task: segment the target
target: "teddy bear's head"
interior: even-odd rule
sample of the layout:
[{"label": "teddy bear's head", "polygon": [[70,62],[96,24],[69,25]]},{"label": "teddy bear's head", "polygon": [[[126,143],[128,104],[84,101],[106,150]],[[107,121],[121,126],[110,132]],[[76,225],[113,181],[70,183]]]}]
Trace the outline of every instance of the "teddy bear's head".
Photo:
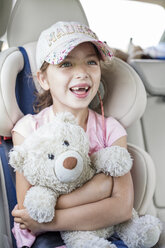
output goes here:
[{"label": "teddy bear's head", "polygon": [[50,187],[57,190],[59,185],[60,191],[62,190],[61,186],[61,182],[65,190],[68,185],[73,188],[85,183],[83,182],[89,180],[92,175],[89,171],[91,171],[90,160],[88,155],[89,149],[89,144],[87,136],[85,132],[76,122],[74,116],[70,113],[63,113],[57,114],[52,122],[42,126],[32,133],[29,137],[25,139],[24,143],[20,145],[13,148],[10,153],[10,165],[23,174],[32,185],[40,185]]}]

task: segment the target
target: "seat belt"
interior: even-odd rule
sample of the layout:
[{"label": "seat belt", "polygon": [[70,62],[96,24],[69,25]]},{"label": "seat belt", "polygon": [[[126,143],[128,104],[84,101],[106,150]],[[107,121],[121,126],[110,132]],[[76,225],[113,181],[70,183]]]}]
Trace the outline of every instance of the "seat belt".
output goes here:
[{"label": "seat belt", "polygon": [[[11,229],[12,229],[14,221],[14,219],[12,215],[11,216],[11,212],[16,204],[17,203],[16,196],[15,184],[14,177],[12,177],[12,170],[13,170],[10,166],[8,162],[8,152],[12,146],[12,142],[10,141],[4,141],[2,138],[2,141],[0,145],[0,156],[2,163],[3,170],[5,182],[5,184],[7,195],[9,209],[10,225]],[[15,239],[11,231],[12,240],[13,244],[13,248],[16,248],[16,244]]]}]

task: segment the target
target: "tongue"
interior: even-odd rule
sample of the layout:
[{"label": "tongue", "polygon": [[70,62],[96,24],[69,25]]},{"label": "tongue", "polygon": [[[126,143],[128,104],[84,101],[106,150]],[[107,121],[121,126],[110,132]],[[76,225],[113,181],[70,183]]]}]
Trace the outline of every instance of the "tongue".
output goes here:
[{"label": "tongue", "polygon": [[71,91],[77,94],[82,94],[86,93],[86,90],[83,88],[79,88],[79,90],[77,90],[71,89]]},{"label": "tongue", "polygon": [[72,91],[77,94],[83,94],[87,92],[84,90],[74,90],[76,91]]}]

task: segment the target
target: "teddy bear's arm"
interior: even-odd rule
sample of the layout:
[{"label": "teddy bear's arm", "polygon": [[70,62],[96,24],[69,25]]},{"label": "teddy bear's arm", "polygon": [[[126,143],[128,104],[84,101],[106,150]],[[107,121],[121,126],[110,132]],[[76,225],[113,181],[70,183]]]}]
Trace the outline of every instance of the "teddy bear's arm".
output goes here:
[{"label": "teddy bear's arm", "polygon": [[117,176],[122,176],[129,172],[132,166],[132,160],[130,155],[126,148],[118,146],[110,146],[112,147],[108,147],[101,149],[93,154],[91,156],[91,160],[93,165],[96,169],[97,173],[102,172],[106,174],[110,174],[112,176],[119,177]]},{"label": "teddy bear's arm", "polygon": [[49,188],[44,187],[40,186],[33,186],[27,191],[24,202],[24,205],[28,212],[31,218],[35,220],[40,223],[46,222],[50,222],[53,218],[55,214],[55,207],[57,199],[57,196],[55,192]]}]

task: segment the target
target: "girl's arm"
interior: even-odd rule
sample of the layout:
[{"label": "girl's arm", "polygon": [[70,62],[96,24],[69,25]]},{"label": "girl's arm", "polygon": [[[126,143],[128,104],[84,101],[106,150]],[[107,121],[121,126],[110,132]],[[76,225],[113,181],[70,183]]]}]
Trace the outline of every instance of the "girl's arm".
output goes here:
[{"label": "girl's arm", "polygon": [[113,185],[113,178],[110,176],[106,176],[105,174],[101,173],[96,175],[93,178],[81,187],[68,194],[60,196],[57,201],[56,208],[57,209],[64,209],[78,206],[99,201],[111,196]]},{"label": "girl's arm", "polygon": [[[25,196],[25,195],[27,191],[31,186],[22,173],[20,173],[16,171],[16,190],[17,196],[18,208],[20,209],[24,208],[23,204]],[[18,145],[22,144],[25,138],[16,132],[13,132],[12,137],[13,143],[14,145]]]},{"label": "girl's arm", "polygon": [[13,212],[13,216],[15,217],[15,222],[21,223],[20,227],[23,229],[25,228],[29,229],[34,233],[38,233],[48,231],[76,230],[94,230],[108,226],[120,223],[127,220],[131,218],[132,214],[133,202],[133,192],[132,181],[130,173],[129,173],[124,176],[114,179],[114,189],[111,197],[100,201],[75,207],[62,210],[56,210],[56,214],[54,219],[49,223],[42,223],[40,224],[30,218],[26,210],[19,210],[15,209]]}]

